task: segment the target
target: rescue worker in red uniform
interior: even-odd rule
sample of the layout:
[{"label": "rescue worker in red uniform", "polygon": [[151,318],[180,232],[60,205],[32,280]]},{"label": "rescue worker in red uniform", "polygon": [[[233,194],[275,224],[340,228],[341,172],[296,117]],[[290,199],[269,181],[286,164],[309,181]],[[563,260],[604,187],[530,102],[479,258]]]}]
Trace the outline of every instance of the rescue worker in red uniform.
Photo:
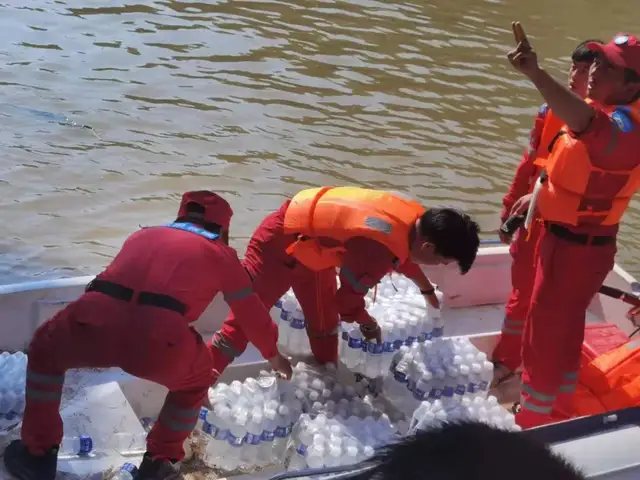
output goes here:
[{"label": "rescue worker in red uniform", "polygon": [[517,47],[507,54],[511,64],[530,79],[564,125],[548,147],[549,155],[545,162],[545,169],[532,194],[525,195],[513,206],[512,213],[537,212],[545,224],[541,232],[532,297],[526,321],[522,353],[523,368],[521,401],[516,420],[525,429],[569,416],[571,397],[576,387],[580,355],[584,334],[585,315],[588,306],[614,264],[619,223],[633,195],[640,185],[640,43],[634,35],[618,34],[606,45],[594,42],[586,46],[597,54],[589,73],[587,100],[582,99],[562,86],[538,65],[537,57],[519,24],[513,23]]},{"label": "rescue worker in red uniform", "polygon": [[[467,215],[448,208],[425,210],[418,202],[405,198],[400,194],[355,187],[323,187],[303,190],[266,218],[254,233],[244,258],[244,265],[253,280],[254,290],[269,308],[292,287],[304,313],[312,352],[318,363],[337,362],[339,321],[357,322],[366,338],[380,340],[380,330],[375,320],[366,312],[364,298],[370,288],[374,287],[384,275],[395,269],[411,278],[417,283],[428,300],[433,296],[433,288],[417,265],[447,263],[456,259],[463,274],[472,267],[479,246],[478,227]],[[249,333],[232,313],[212,341],[218,353],[226,351],[228,364],[246,348]],[[340,269],[340,289],[337,288],[336,268]]]},{"label": "rescue worker in red uniform", "polygon": [[[503,243],[511,244],[509,250],[512,257],[511,277],[512,287],[505,309],[505,316],[500,337],[492,355],[495,370],[493,388],[512,377],[521,364],[522,335],[531,296],[535,271],[535,254],[540,232],[542,226],[540,222],[534,222],[527,235],[516,233],[513,239],[500,231],[500,238]],[[541,164],[548,155],[547,147],[562,126],[560,119],[550,113],[547,104],[543,104],[539,110],[529,140],[529,147],[521,159],[508,192],[503,199],[503,209],[501,215],[501,224],[507,220],[513,206],[518,199],[531,192],[542,168]],[[571,90],[582,98],[586,97],[588,73],[595,54],[586,47],[586,43],[599,40],[586,40],[577,46],[571,56],[571,66],[568,73],[568,85]]]},{"label": "rescue worker in red uniform", "polygon": [[38,328],[29,347],[26,387],[26,405],[20,440],[13,441],[3,453],[6,470],[18,480],[53,480],[56,475],[58,449],[63,435],[63,426],[59,411],[65,371],[72,368],[96,368],[119,367],[131,374],[166,386],[169,391],[159,416],[147,438],[147,450],[135,480],[161,480],[177,474],[180,460],[184,457],[183,444],[195,425],[209,387],[217,380],[218,372],[210,350],[200,336],[189,324],[197,320],[218,292],[222,291],[239,324],[250,326],[246,330],[250,340],[279,372],[290,377],[292,365],[277,352],[277,328],[263,304],[252,289],[251,281],[227,239],[232,210],[227,202],[215,193],[204,191],[184,193],[177,220],[169,225],[141,229],[129,237],[118,254],[107,268],[89,283],[84,294]]}]

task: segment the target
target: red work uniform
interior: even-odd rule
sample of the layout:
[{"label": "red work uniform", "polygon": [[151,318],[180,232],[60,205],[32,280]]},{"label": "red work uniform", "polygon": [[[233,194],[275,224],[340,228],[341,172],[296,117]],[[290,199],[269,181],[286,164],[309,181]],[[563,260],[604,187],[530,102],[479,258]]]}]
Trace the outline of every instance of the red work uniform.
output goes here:
[{"label": "red work uniform", "polygon": [[525,429],[551,422],[556,418],[566,418],[571,412],[571,398],[576,387],[581,347],[583,342],[586,310],[614,264],[618,223],[640,181],[640,110],[637,102],[631,106],[617,107],[597,107],[595,116],[587,130],[578,136],[564,127],[565,132],[556,137],[545,167],[548,177],[539,195],[536,207],[544,222],[538,249],[537,264],[531,302],[526,322],[522,353],[524,371],[522,376],[521,409],[516,416],[517,423]]},{"label": "red work uniform", "polygon": [[[375,320],[366,312],[364,298],[370,288],[376,285],[384,275],[395,269],[414,279],[421,274],[419,267],[406,259],[400,262],[395,254],[385,245],[375,240],[361,236],[349,238],[341,245],[344,251],[340,263],[340,290],[337,286],[335,267],[313,270],[286,252],[298,238],[297,234],[284,232],[285,217],[292,201],[287,201],[274,213],[266,217],[254,233],[249,243],[243,263],[253,282],[254,290],[269,309],[292,287],[304,313],[312,352],[319,363],[338,362],[338,332],[340,319],[347,322],[355,322],[361,325],[375,325]],[[227,364],[243,352],[247,344],[247,331],[232,312],[220,330],[213,336],[212,343],[218,352],[225,352]],[[340,245],[334,238],[322,237],[323,244],[329,246]],[[406,242],[408,248],[409,240],[407,235]],[[335,222],[338,230],[340,222]],[[419,217],[416,213],[413,222]]]},{"label": "red work uniform", "polygon": [[[502,365],[511,372],[515,371],[521,364],[522,337],[532,292],[536,265],[535,255],[541,229],[541,223],[535,220],[527,233],[522,228],[516,232],[509,250],[512,257],[511,276],[512,288],[505,309],[505,316],[500,337],[492,355],[493,362]],[[506,221],[516,201],[533,190],[534,185],[540,173],[539,159],[548,156],[547,145],[563,124],[550,113],[547,105],[543,104],[540,108],[530,135],[529,148],[524,154],[518,166],[509,190],[503,199],[502,224]]]},{"label": "red work uniform", "polygon": [[[217,375],[210,350],[190,324],[197,320],[218,292],[222,291],[239,323],[250,324],[254,330],[247,329],[250,339],[267,359],[276,354],[277,329],[261,301],[252,291],[252,285],[234,250],[217,239],[216,235],[190,223],[175,223],[170,225],[142,229],[129,237],[111,264],[88,285],[85,293],[38,328],[29,347],[25,412],[21,438],[32,454],[39,455],[60,444],[63,434],[63,426],[59,411],[65,371],[72,368],[96,368],[119,367],[131,374],[166,386],[169,391],[159,416],[147,438],[147,449],[153,458],[180,460],[184,457],[183,443],[194,427],[209,387],[216,381]],[[188,201],[202,203],[206,209],[205,218],[227,228],[232,211],[225,200],[210,192],[190,192],[183,197],[183,205]],[[222,206],[222,214],[214,212]]]}]

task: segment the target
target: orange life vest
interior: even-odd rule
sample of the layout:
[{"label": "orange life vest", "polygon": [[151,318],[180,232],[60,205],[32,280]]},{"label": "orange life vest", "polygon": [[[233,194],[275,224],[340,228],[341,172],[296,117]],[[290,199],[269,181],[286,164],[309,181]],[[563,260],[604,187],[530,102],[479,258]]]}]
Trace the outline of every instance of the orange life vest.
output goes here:
[{"label": "orange life vest", "polygon": [[634,340],[598,357],[582,368],[579,377],[579,387],[573,401],[574,410],[576,415],[586,415],[630,407],[640,405],[640,340]]},{"label": "orange life vest", "polygon": [[[565,124],[552,142],[550,155],[543,162],[548,177],[539,194],[536,205],[541,217],[547,221],[563,223],[576,226],[580,224],[615,225],[619,222],[627,207],[631,198],[640,186],[640,167],[629,170],[608,170],[595,167],[591,161],[587,147],[580,139],[576,139],[567,134],[568,128]],[[627,107],[629,115],[633,120],[633,128],[640,129],[640,100]],[[614,112],[619,106],[605,107],[607,113]]]},{"label": "orange life vest", "polygon": [[[323,187],[304,190],[295,195],[287,209],[284,221],[284,232],[288,234],[298,234],[298,239],[286,251],[307,267],[315,271],[333,267],[340,267],[345,250],[344,243],[351,238],[366,237],[385,245],[398,259],[401,264],[409,257],[409,234],[416,221],[426,210],[419,203],[387,192],[355,187]],[[322,244],[321,237],[332,239],[340,243],[335,247],[329,247]]]},{"label": "orange life vest", "polygon": [[550,155],[550,148],[555,138],[561,130],[565,123],[555,115],[551,109],[548,110],[545,116],[543,129],[541,133],[540,141],[537,148],[534,161],[534,164],[541,169],[545,167],[546,162]]}]

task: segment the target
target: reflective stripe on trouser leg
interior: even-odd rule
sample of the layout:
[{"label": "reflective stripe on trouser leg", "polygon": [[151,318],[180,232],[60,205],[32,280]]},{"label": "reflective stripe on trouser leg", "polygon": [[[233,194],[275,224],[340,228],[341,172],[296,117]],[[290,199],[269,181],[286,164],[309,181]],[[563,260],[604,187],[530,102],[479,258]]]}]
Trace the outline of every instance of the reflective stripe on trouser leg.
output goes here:
[{"label": "reflective stripe on trouser leg", "polygon": [[521,410],[516,416],[517,423],[523,428],[529,428],[545,424],[551,422],[551,413],[556,399],[556,395],[548,392],[543,392],[537,391],[527,382],[523,384],[521,394]]},{"label": "reflective stripe on trouser leg", "polygon": [[525,327],[525,320],[515,320],[505,317],[502,328],[501,334],[491,357],[493,362],[503,365],[508,371],[515,371],[521,364],[521,359],[522,339]]},{"label": "reflective stripe on trouser leg", "polygon": [[513,320],[505,317],[501,330],[502,334],[509,335],[516,335],[520,336],[523,334],[525,322],[524,320]]},{"label": "reflective stripe on trouser leg", "polygon": [[154,458],[160,458],[176,460],[182,460],[184,456],[183,443],[193,430],[197,422],[201,407],[207,396],[208,386],[186,391],[170,391],[167,396],[158,418],[147,438],[147,449]]},{"label": "reflective stripe on trouser leg", "polygon": [[42,454],[53,446],[61,444],[63,432],[63,424],[59,412],[64,382],[64,374],[58,373],[40,373],[33,370],[31,357],[29,361],[26,379],[25,398],[26,402],[22,430],[22,440],[34,454]]},{"label": "reflective stripe on trouser leg", "polygon": [[562,384],[559,386],[556,401],[553,410],[553,417],[559,419],[566,419],[571,418],[574,414],[573,399],[577,386],[578,376],[578,372],[574,371],[564,373],[562,377]]}]

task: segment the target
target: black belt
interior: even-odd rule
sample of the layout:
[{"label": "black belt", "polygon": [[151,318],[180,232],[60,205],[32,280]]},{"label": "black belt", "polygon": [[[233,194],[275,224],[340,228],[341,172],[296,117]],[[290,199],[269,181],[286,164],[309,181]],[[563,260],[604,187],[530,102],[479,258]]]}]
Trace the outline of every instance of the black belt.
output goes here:
[{"label": "black belt", "polygon": [[549,232],[562,239],[571,242],[583,245],[602,246],[615,243],[617,237],[613,236],[594,236],[586,234],[581,234],[575,233],[566,228],[556,224],[545,222],[545,226]]},{"label": "black belt", "polygon": [[[113,282],[97,279],[93,279],[87,286],[85,292],[97,292],[125,302],[130,302],[134,296],[134,290]],[[167,295],[141,291],[137,298],[137,304],[154,306],[172,311],[184,315],[186,311],[186,305],[173,297]]]}]

